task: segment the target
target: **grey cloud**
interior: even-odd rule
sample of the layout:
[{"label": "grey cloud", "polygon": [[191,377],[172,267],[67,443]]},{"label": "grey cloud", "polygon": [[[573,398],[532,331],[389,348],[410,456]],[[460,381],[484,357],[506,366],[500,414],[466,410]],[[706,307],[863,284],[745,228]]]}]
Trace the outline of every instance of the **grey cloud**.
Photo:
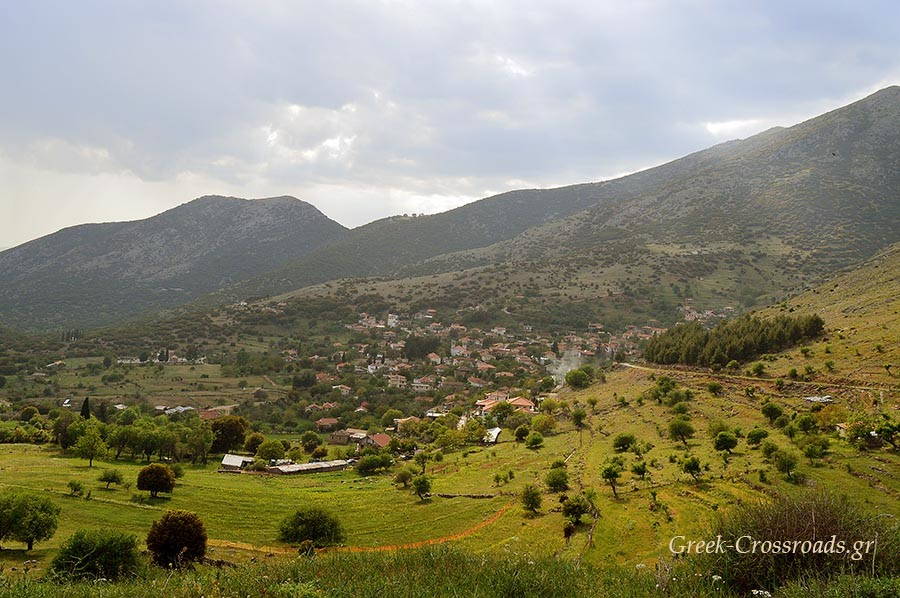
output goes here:
[{"label": "grey cloud", "polygon": [[[110,174],[127,178],[118,191],[143,183],[141,210],[150,192],[193,192],[200,180],[237,194],[295,193],[313,201],[327,213],[352,224],[408,206],[437,206],[476,198],[486,191],[503,191],[510,181],[547,185],[593,180],[657,163],[723,140],[709,131],[704,123],[747,120],[763,127],[814,114],[853,99],[876,84],[896,82],[900,73],[900,12],[891,1],[869,4],[865,10],[840,3],[652,2],[619,3],[475,2],[416,3],[408,2],[43,2],[15,3],[0,24],[0,63],[5,93],[0,94],[0,153],[9,168],[20,162],[41,175],[13,187],[0,183],[0,221],[28,221],[26,197],[34,196],[36,206],[53,202],[46,180],[57,173]],[[100,220],[122,214],[120,194],[114,210],[105,211],[100,200],[83,213],[84,220]],[[103,199],[98,177],[82,176],[73,183]],[[188,200],[189,196],[160,197],[161,209]],[[47,227],[37,224],[27,233],[19,225],[16,234],[45,234]]]}]

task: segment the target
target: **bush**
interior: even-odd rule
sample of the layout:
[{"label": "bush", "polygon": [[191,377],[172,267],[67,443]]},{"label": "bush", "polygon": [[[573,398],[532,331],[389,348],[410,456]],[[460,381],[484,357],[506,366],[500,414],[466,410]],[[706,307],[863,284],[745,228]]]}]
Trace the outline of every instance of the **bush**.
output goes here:
[{"label": "bush", "polygon": [[566,383],[573,389],[582,389],[588,387],[591,382],[590,376],[584,371],[580,369],[574,369],[566,373],[565,378]]},{"label": "bush", "polygon": [[[869,571],[877,575],[896,575],[900,567],[900,529],[895,521],[864,512],[846,498],[823,492],[808,491],[794,496],[779,495],[771,502],[754,503],[736,507],[718,519],[707,536],[714,538],[720,535],[725,543],[733,543],[745,535],[758,541],[799,542],[801,547],[806,543],[807,550],[788,550],[779,554],[733,550],[697,557],[704,569],[721,576],[726,584],[737,593],[761,588],[771,589],[808,575],[826,576],[840,573]],[[877,553],[854,554],[854,544],[858,548],[878,537]],[[825,552],[832,537],[846,545],[848,552],[839,551]]]},{"label": "bush", "polygon": [[580,521],[581,517],[592,510],[590,503],[582,493],[568,499],[563,504],[562,509],[563,515],[573,523],[577,525]]},{"label": "bush", "polygon": [[108,529],[102,530],[78,530],[64,542],[50,566],[50,571],[55,575],[69,579],[103,579],[112,580],[133,575],[139,570],[139,559],[136,536]]},{"label": "bush", "polygon": [[416,495],[422,500],[431,492],[432,486],[430,479],[424,475],[419,475],[412,480],[413,489]]},{"label": "bush", "polygon": [[540,490],[535,486],[531,484],[526,484],[523,489],[521,495],[522,504],[524,509],[532,513],[536,513],[540,510],[542,501]]},{"label": "bush", "polygon": [[75,480],[70,480],[67,484],[71,496],[79,496],[83,495],[84,491],[84,486],[82,482]]},{"label": "bush", "polygon": [[636,437],[632,434],[618,434],[613,441],[613,447],[616,452],[623,452],[629,450],[637,441]]},{"label": "bush", "polygon": [[137,489],[142,490],[149,491],[152,497],[156,497],[159,492],[171,493],[175,485],[175,475],[169,467],[159,464],[151,464],[140,470],[137,479]]},{"label": "bush", "polygon": [[562,468],[553,468],[545,475],[545,483],[551,492],[559,492],[567,490],[569,488],[568,481],[568,474],[566,470]]},{"label": "bush", "polygon": [[104,470],[98,478],[98,481],[105,483],[108,490],[110,484],[114,484],[118,485],[123,482],[123,476],[119,470],[108,469]]},{"label": "bush", "polygon": [[181,568],[203,559],[206,552],[207,536],[204,524],[196,514],[185,511],[175,510],[166,512],[162,518],[153,523],[146,539],[146,544],[154,563],[162,567],[171,568]]},{"label": "bush", "polygon": [[260,433],[256,432],[247,436],[247,437],[244,443],[244,447],[245,451],[251,454],[255,455],[260,445],[262,445],[266,440],[264,436]]},{"label": "bush", "polygon": [[273,460],[283,459],[285,454],[284,446],[279,440],[266,440],[257,447],[256,454],[257,457],[268,461]]},{"label": "bush", "polygon": [[297,544],[306,541],[310,541],[317,547],[339,544],[344,540],[344,531],[339,521],[332,515],[325,510],[313,507],[306,507],[298,510],[283,520],[279,529],[279,539],[284,542]]},{"label": "bush", "polygon": [[530,449],[538,449],[542,447],[544,439],[542,435],[537,432],[532,432],[528,437],[526,441],[526,447]]},{"label": "bush", "polygon": [[530,431],[529,427],[526,425],[521,425],[515,429],[515,436],[516,442],[523,442],[527,437]]},{"label": "bush", "polygon": [[764,439],[768,437],[768,433],[766,430],[759,428],[754,428],[747,433],[747,443],[752,446],[758,446]]},{"label": "bush", "polygon": [[356,468],[359,474],[364,475],[370,475],[383,472],[390,468],[393,463],[393,459],[388,454],[364,455],[357,463]]}]

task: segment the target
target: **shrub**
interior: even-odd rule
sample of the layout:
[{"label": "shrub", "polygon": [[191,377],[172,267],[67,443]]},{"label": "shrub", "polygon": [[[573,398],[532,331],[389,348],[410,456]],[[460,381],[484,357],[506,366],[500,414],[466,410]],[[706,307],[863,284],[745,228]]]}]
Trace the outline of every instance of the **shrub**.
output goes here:
[{"label": "shrub", "polygon": [[544,481],[548,488],[552,492],[559,492],[567,490],[569,488],[568,481],[568,474],[566,470],[562,468],[552,468],[546,475]]},{"label": "shrub", "polygon": [[568,498],[563,504],[562,509],[563,515],[573,523],[578,525],[582,516],[588,513],[592,510],[591,504],[583,494],[579,494]]},{"label": "shrub", "polygon": [[613,448],[618,452],[623,452],[629,450],[637,441],[636,437],[632,434],[618,434],[613,441]]},{"label": "shrub", "polygon": [[671,421],[669,425],[669,437],[674,440],[680,440],[687,448],[687,440],[694,436],[695,431],[692,425],[685,419],[678,417]]},{"label": "shrub", "polygon": [[[742,593],[761,588],[770,589],[811,575],[827,576],[843,572],[867,570],[877,575],[897,575],[900,559],[900,530],[895,521],[864,512],[847,498],[824,492],[807,491],[793,496],[779,495],[771,502],[754,503],[737,506],[719,517],[708,535],[713,538],[720,535],[725,543],[733,543],[745,535],[758,541],[798,542],[800,549],[783,551],[779,554],[732,550],[697,557],[705,570],[715,572],[734,591]],[[877,553],[854,554],[854,545],[858,548],[878,537]],[[849,552],[828,549],[829,543],[844,542]]]},{"label": "shrub", "polygon": [[526,444],[527,448],[532,449],[540,449],[543,445],[543,436],[537,432],[533,432],[527,437]]},{"label": "shrub", "polygon": [[67,484],[71,496],[79,496],[83,495],[84,491],[84,486],[82,482],[75,480],[70,480]]},{"label": "shrub", "polygon": [[171,493],[175,485],[175,475],[169,467],[159,464],[151,464],[140,470],[137,479],[137,489],[142,490],[149,491],[152,497],[156,497],[159,492]]},{"label": "shrub", "polygon": [[186,511],[174,510],[165,512],[164,516],[153,523],[147,536],[146,543],[154,563],[162,567],[171,568],[180,568],[189,565],[194,562],[202,560],[206,552],[207,536],[204,524],[196,514]]},{"label": "shrub", "polygon": [[184,475],[184,467],[179,463],[174,463],[167,466],[171,469],[173,476],[177,479],[181,479]]},{"label": "shrub", "polygon": [[393,463],[392,458],[388,454],[364,455],[357,463],[356,468],[359,474],[364,475],[370,475],[386,471]]},{"label": "shrub", "polygon": [[112,580],[133,575],[139,570],[139,559],[136,536],[108,529],[101,530],[78,530],[64,542],[50,566],[50,571],[57,576],[70,579],[103,579]]},{"label": "shrub", "polygon": [[763,454],[766,459],[770,459],[774,453],[778,451],[779,449],[778,445],[771,441],[766,441],[762,443],[761,450]]},{"label": "shrub", "polygon": [[544,414],[533,417],[531,424],[531,429],[540,434],[545,435],[549,434],[556,428],[556,420],[551,416]]},{"label": "shrub", "polygon": [[769,420],[770,424],[773,424],[777,418],[778,418],[783,414],[783,410],[777,404],[771,403],[766,403],[761,410],[762,414]]},{"label": "shrub", "polygon": [[542,499],[540,491],[537,487],[532,484],[527,484],[523,489],[521,495],[522,504],[524,509],[533,513],[537,513],[541,507]]},{"label": "shrub", "polygon": [[395,475],[393,480],[395,484],[399,484],[404,488],[408,488],[414,476],[418,472],[408,467],[399,470]]},{"label": "shrub", "polygon": [[319,547],[341,543],[344,538],[344,531],[339,521],[332,515],[323,509],[312,507],[305,507],[298,510],[283,520],[279,529],[279,540],[290,543],[297,543],[308,541]]}]

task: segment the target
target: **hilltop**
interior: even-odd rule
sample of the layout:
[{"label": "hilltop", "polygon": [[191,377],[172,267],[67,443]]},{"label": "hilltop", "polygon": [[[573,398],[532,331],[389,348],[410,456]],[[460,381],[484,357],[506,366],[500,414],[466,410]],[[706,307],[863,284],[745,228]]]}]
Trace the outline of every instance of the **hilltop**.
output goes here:
[{"label": "hilltop", "polygon": [[45,329],[104,325],[139,313],[180,305],[218,288],[258,274],[304,254],[345,234],[346,229],[306,202],[288,196],[254,200],[207,195],[145,220],[74,226],[0,253],[0,322],[23,329]]}]

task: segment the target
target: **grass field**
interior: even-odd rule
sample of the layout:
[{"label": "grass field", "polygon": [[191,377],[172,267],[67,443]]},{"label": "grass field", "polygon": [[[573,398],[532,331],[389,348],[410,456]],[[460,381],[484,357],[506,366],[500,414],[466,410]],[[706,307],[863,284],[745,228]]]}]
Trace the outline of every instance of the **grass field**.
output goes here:
[{"label": "grass field", "polygon": [[[793,492],[797,489],[742,440],[726,464],[714,449],[706,428],[716,419],[745,431],[765,424],[759,408],[768,397],[763,387],[750,399],[744,391],[753,381],[724,379],[724,394],[714,397],[705,388],[707,378],[675,372],[671,374],[696,393],[688,408],[697,435],[687,445],[668,439],[666,428],[672,416],[670,408],[650,400],[638,405],[640,392],[654,385],[655,372],[624,368],[609,375],[607,383],[561,397],[571,403],[598,399],[585,430],[577,431],[569,420],[562,418],[556,433],[547,437],[545,447],[534,452],[512,441],[508,430],[497,445],[449,453],[442,462],[427,465],[436,493],[493,494],[494,498],[436,497],[422,502],[409,491],[392,486],[390,476],[361,477],[353,471],[290,477],[217,473],[215,462],[206,467],[189,467],[170,498],[133,500],[134,489],[104,490],[96,478],[104,467],[116,467],[133,483],[141,463],[98,463],[90,470],[85,460],[61,454],[56,448],[27,445],[0,445],[0,487],[21,487],[49,493],[62,509],[60,527],[54,538],[28,554],[20,550],[2,550],[0,560],[11,564],[35,557],[42,563],[74,529],[110,526],[142,536],[163,510],[175,508],[195,511],[206,521],[214,556],[241,561],[255,553],[244,546],[277,547],[277,524],[297,505],[322,505],[337,514],[346,528],[348,546],[371,547],[412,543],[462,535],[452,543],[478,552],[552,555],[593,563],[652,564],[667,553],[668,540],[674,535],[702,534],[710,518],[740,501],[759,499],[775,491]],[[900,456],[885,450],[863,454],[839,440],[833,440],[831,454],[814,465],[805,460],[800,464],[809,485],[840,489],[877,511],[900,516]],[[583,525],[568,544],[562,536],[563,519],[557,495],[545,491],[542,512],[536,517],[525,516],[516,496],[527,482],[541,484],[552,460],[566,458],[572,490],[594,489],[600,517]],[[626,466],[619,483],[618,500],[599,476],[602,465],[615,455],[611,441],[618,433],[631,433],[654,446],[642,457],[653,466],[646,482],[627,472],[636,457],[624,452]],[[709,467],[698,484],[680,470],[677,460],[689,452]],[[91,492],[91,500],[67,496],[67,482],[80,479]],[[771,396],[790,411],[807,409],[802,400],[783,395]],[[768,428],[775,443],[790,448],[791,440],[774,428]],[[506,506],[512,505],[488,525],[464,534]],[[494,476],[512,470],[514,479],[497,487]],[[651,490],[657,493],[656,503],[666,507],[651,510]],[[760,470],[766,474],[767,483],[760,482]]]}]

